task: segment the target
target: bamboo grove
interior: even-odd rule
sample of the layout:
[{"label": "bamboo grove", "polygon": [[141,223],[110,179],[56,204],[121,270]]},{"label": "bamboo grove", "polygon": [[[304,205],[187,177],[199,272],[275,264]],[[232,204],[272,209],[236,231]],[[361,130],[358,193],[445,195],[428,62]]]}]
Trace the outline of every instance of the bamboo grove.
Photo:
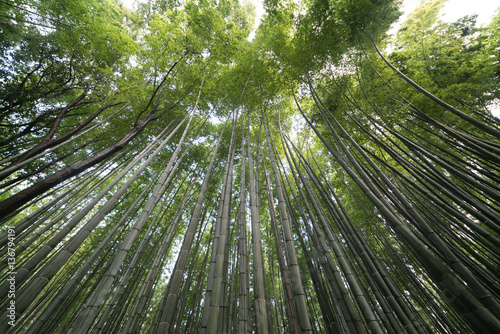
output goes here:
[{"label": "bamboo grove", "polygon": [[1,310],[0,333],[498,333],[500,329],[500,120],[490,113],[500,98],[500,13],[487,26],[477,27],[473,15],[448,24],[437,20],[444,1],[426,0],[406,19],[395,39],[385,33],[400,14],[397,0],[265,2],[266,13],[251,40],[254,15],[253,5],[236,1],[146,1],[129,10],[114,0],[69,1],[0,0],[1,57],[0,132]]}]

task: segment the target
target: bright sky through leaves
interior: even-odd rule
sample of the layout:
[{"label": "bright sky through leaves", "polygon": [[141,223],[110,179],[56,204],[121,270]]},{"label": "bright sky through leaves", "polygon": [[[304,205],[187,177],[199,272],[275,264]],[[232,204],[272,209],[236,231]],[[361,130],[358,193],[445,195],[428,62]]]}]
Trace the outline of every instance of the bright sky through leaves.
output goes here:
[{"label": "bright sky through leaves", "polygon": [[[489,22],[494,12],[500,5],[498,2],[491,0],[477,0],[473,1],[467,0],[449,0],[444,8],[442,19],[447,22],[451,22],[466,15],[470,15],[475,13],[478,14],[478,24],[483,25]],[[403,0],[403,8],[404,13],[402,19],[404,19],[418,4],[420,0]],[[257,20],[259,21],[264,12],[262,0],[252,0],[256,7]],[[137,0],[122,0],[123,4],[129,8],[133,8],[133,3]]]},{"label": "bright sky through leaves", "polygon": [[[500,5],[498,2],[490,0],[477,0],[473,1],[465,0],[449,0],[445,5],[442,15],[442,20],[446,22],[455,22],[457,19],[466,15],[478,14],[478,25],[485,25],[490,21],[495,11]],[[404,20],[410,12],[416,8],[420,1],[418,0],[404,0],[402,9],[404,13],[400,21]]]}]

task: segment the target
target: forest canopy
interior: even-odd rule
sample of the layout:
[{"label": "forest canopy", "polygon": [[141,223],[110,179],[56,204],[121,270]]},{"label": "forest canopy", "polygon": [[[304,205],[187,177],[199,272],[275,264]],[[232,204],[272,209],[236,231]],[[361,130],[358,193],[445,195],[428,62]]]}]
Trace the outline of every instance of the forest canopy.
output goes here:
[{"label": "forest canopy", "polygon": [[209,1],[151,0],[139,2],[132,11],[117,0],[0,0],[0,279],[0,333],[499,333],[500,321],[500,119],[491,113],[500,107],[500,8],[487,25],[479,26],[473,13],[449,24],[438,19],[446,0],[422,0],[393,36],[387,33],[402,13],[400,0],[266,0],[260,25],[254,31],[255,9],[253,3],[234,0]]}]

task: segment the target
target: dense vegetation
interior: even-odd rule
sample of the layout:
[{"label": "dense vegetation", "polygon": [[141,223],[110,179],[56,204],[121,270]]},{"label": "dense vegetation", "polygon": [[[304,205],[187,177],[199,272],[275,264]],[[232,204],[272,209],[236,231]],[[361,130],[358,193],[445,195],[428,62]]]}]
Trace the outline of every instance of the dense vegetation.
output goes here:
[{"label": "dense vegetation", "polygon": [[255,13],[252,5],[232,0],[215,2],[148,0],[130,11],[116,0],[1,0],[0,5],[0,110],[1,332],[16,333],[426,333],[499,333],[500,321],[500,120],[491,114],[500,102],[500,11],[486,27],[477,27],[473,15],[448,24],[438,19],[444,0],[424,0],[402,25],[395,39],[386,34],[400,14],[398,0],[265,1],[265,15],[250,42]]}]

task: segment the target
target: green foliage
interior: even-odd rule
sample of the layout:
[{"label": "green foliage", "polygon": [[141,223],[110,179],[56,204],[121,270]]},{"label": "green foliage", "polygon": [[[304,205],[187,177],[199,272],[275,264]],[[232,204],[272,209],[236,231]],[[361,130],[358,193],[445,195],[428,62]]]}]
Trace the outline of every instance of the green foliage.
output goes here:
[{"label": "green foliage", "polygon": [[[436,91],[438,96],[451,98],[468,105],[481,108],[498,98],[498,65],[495,59],[498,55],[493,51],[495,43],[490,32],[494,29],[494,19],[489,27],[481,28],[476,27],[476,16],[466,16],[453,23],[444,23],[437,20],[437,13],[441,6],[431,1],[427,6],[419,7],[415,14],[409,17],[398,34],[397,45],[397,50],[391,54],[391,59],[407,74],[418,79],[426,87]],[[432,9],[426,9],[429,5],[433,5]],[[425,16],[425,20],[419,18]]]}]

